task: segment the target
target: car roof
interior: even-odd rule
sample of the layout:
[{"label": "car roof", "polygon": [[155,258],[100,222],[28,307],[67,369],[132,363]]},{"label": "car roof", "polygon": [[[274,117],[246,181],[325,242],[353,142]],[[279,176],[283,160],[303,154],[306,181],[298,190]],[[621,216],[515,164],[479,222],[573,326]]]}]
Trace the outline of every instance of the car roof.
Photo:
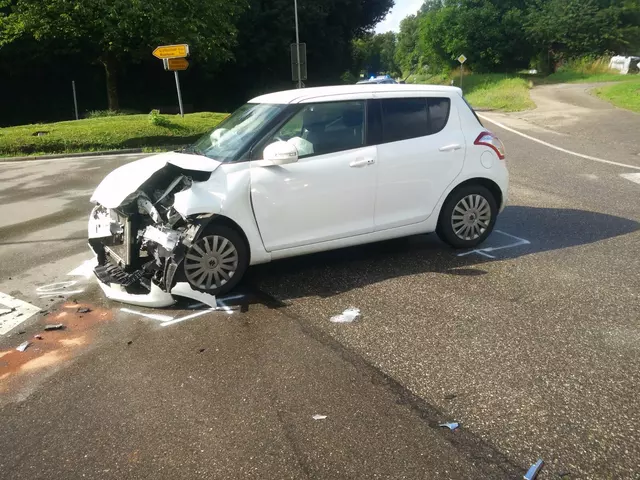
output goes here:
[{"label": "car roof", "polygon": [[396,94],[400,92],[412,93],[413,94],[423,92],[426,94],[441,93],[451,94],[456,93],[462,96],[462,91],[457,87],[437,85],[389,84],[373,84],[362,84],[319,87],[289,90],[270,93],[253,98],[249,103],[288,104],[301,103],[305,103],[311,100],[317,100],[322,97],[328,97],[343,96],[350,99],[363,98],[361,99],[371,98],[373,93],[380,97],[384,97],[386,93],[392,93]]}]

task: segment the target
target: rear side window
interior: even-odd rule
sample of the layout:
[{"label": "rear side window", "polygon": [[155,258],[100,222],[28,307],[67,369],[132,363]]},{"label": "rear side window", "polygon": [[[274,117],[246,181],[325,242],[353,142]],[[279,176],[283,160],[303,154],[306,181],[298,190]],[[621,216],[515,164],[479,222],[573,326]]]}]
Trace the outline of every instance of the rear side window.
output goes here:
[{"label": "rear side window", "polygon": [[400,98],[398,99],[385,99],[381,100],[383,119],[383,143],[399,141],[428,135],[429,131],[427,108],[427,104],[425,98]]},{"label": "rear side window", "polygon": [[444,129],[448,121],[450,112],[450,99],[445,97],[441,98],[410,98],[384,99],[380,101],[382,109],[382,123],[383,127],[382,138],[382,143],[387,143],[425,136],[437,133]]}]

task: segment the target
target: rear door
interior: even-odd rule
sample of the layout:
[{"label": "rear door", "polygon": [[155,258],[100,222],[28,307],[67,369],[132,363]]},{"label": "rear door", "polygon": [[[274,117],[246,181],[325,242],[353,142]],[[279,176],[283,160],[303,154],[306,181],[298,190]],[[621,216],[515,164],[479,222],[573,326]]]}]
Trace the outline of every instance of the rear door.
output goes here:
[{"label": "rear door", "polygon": [[394,98],[387,98],[371,101],[369,116],[373,135],[377,131],[378,184],[375,205],[374,228],[380,230],[408,225],[424,221],[431,215],[441,195],[462,170],[466,147],[455,102],[446,94],[411,96],[399,92]]}]

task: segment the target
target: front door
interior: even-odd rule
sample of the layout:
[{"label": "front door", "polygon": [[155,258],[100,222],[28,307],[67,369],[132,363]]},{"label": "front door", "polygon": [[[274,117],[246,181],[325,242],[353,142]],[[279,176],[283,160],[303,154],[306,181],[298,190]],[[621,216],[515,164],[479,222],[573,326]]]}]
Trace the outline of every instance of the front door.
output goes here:
[{"label": "front door", "polygon": [[300,110],[281,128],[262,145],[267,145],[272,141],[286,141],[295,145],[299,154],[298,162],[280,166],[259,166],[260,162],[251,162],[251,195],[254,212],[266,251],[273,251],[328,241],[373,232],[373,227],[376,186],[377,148],[365,146],[364,111],[365,101],[343,101],[300,105]]}]

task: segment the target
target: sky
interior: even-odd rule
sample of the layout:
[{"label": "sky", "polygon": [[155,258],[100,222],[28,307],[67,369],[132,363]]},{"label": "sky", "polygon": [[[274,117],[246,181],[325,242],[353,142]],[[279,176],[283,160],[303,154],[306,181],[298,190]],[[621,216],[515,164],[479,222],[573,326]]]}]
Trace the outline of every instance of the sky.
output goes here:
[{"label": "sky", "polygon": [[394,6],[384,20],[377,25],[375,29],[376,33],[383,33],[389,31],[393,31],[398,32],[399,30],[400,22],[407,16],[416,13],[422,5],[424,0],[395,0],[395,4]]}]

